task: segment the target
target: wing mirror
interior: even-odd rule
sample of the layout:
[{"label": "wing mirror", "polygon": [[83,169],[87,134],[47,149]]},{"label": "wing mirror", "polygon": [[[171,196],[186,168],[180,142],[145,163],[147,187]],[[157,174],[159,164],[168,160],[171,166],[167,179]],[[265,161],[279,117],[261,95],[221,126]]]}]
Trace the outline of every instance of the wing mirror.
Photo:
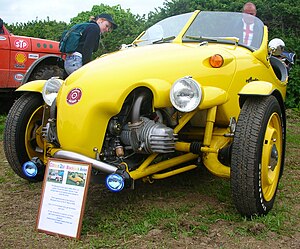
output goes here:
[{"label": "wing mirror", "polygon": [[271,40],[268,45],[269,49],[269,53],[272,55],[276,56],[280,56],[283,52],[284,50],[285,44],[282,39],[277,38],[275,38]]}]

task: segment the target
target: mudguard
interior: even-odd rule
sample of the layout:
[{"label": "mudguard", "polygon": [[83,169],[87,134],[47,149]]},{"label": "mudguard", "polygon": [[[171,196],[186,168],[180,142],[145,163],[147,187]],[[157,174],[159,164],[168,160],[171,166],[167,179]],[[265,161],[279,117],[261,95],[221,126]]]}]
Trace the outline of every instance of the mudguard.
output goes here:
[{"label": "mudguard", "polygon": [[274,85],[272,83],[263,81],[253,81],[244,86],[238,94],[241,95],[259,95],[266,96],[271,95],[274,90],[276,89]]},{"label": "mudguard", "polygon": [[25,91],[34,92],[38,92],[42,93],[43,88],[46,81],[47,80],[34,80],[36,81],[32,81],[22,85],[17,89],[15,90],[18,91]]}]

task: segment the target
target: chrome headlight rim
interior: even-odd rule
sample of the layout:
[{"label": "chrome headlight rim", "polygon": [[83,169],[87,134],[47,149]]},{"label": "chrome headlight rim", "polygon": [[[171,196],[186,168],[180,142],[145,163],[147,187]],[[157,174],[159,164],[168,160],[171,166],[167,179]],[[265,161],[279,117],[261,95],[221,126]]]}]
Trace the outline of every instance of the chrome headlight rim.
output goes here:
[{"label": "chrome headlight rim", "polygon": [[[193,111],[199,106],[202,99],[202,90],[200,84],[190,76],[186,76],[184,77],[179,79],[174,82],[171,88],[170,93],[170,99],[172,104],[178,111],[183,112],[191,112]],[[179,99],[186,96],[183,95],[187,94],[186,90],[191,90],[191,95],[187,97],[191,99],[185,99],[186,105],[182,104],[184,102]],[[179,88],[182,87],[182,89]],[[181,86],[184,85],[186,86]]]},{"label": "chrome headlight rim", "polygon": [[62,80],[56,77],[52,77],[45,82],[42,92],[43,99],[45,103],[49,106],[51,106],[53,102],[56,98],[59,90],[62,84]]}]

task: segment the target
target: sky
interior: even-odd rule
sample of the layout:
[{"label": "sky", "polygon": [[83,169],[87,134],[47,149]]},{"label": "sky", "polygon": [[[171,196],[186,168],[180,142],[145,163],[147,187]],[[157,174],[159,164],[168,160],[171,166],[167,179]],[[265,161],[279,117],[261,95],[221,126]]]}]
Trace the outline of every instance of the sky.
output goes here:
[{"label": "sky", "polygon": [[129,9],[134,14],[138,14],[143,15],[155,10],[155,8],[162,7],[165,0],[95,0],[28,0],[0,0],[0,18],[2,18],[4,22],[10,24],[17,23],[25,23],[29,21],[40,20],[46,20],[48,16],[50,20],[62,21],[69,23],[71,18],[75,17],[78,14],[83,11],[90,11],[94,5],[99,5],[102,3],[111,6],[120,5],[122,9]]}]

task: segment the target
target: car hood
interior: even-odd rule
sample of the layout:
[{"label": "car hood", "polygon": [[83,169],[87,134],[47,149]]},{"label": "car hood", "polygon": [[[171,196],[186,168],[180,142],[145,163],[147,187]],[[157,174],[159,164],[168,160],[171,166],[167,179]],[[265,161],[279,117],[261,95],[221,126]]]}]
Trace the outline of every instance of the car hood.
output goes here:
[{"label": "car hood", "polygon": [[[189,75],[196,79],[198,78],[205,82],[207,78],[212,78],[212,72],[216,70],[209,65],[209,58],[215,54],[220,54],[225,58],[225,63],[221,70],[219,68],[217,73],[223,73],[220,71],[227,71],[227,74],[232,74],[227,70],[235,70],[234,64],[228,68],[228,64],[233,61],[232,45],[228,46],[215,45],[201,46],[197,44],[192,44],[188,45],[171,43],[166,44],[150,45],[141,47],[125,49],[111,54],[104,55],[93,61],[72,74],[66,81],[66,85],[77,84],[94,84],[96,80],[88,81],[91,79],[97,79],[96,81],[100,83],[109,81],[110,84],[125,85],[131,84],[151,78],[163,79],[172,83],[178,78]],[[226,84],[230,82],[230,76],[227,80]],[[210,80],[208,84],[213,84]]]},{"label": "car hood", "polygon": [[[89,63],[73,73],[66,79],[59,92],[57,99],[57,127],[59,138],[62,148],[77,152],[85,150],[84,154],[88,156],[92,156],[94,147],[100,151],[105,134],[105,130],[99,128],[99,124],[106,129],[109,119],[119,113],[122,107],[124,101],[131,91],[139,87],[147,87],[153,92],[153,104],[155,108],[172,106],[169,97],[170,88],[175,81],[180,78],[186,76],[191,76],[203,86],[210,86],[223,89],[225,91],[229,88],[235,68],[234,54],[227,49],[233,50],[232,46],[209,45],[201,47],[195,44],[184,45],[168,43],[128,49],[111,54],[103,56]],[[222,54],[225,61],[221,68],[212,68],[209,63],[209,58],[215,54]],[[217,73],[223,77],[215,77]],[[87,140],[90,147],[86,148]],[[91,137],[90,131],[93,131],[93,136]]]}]

